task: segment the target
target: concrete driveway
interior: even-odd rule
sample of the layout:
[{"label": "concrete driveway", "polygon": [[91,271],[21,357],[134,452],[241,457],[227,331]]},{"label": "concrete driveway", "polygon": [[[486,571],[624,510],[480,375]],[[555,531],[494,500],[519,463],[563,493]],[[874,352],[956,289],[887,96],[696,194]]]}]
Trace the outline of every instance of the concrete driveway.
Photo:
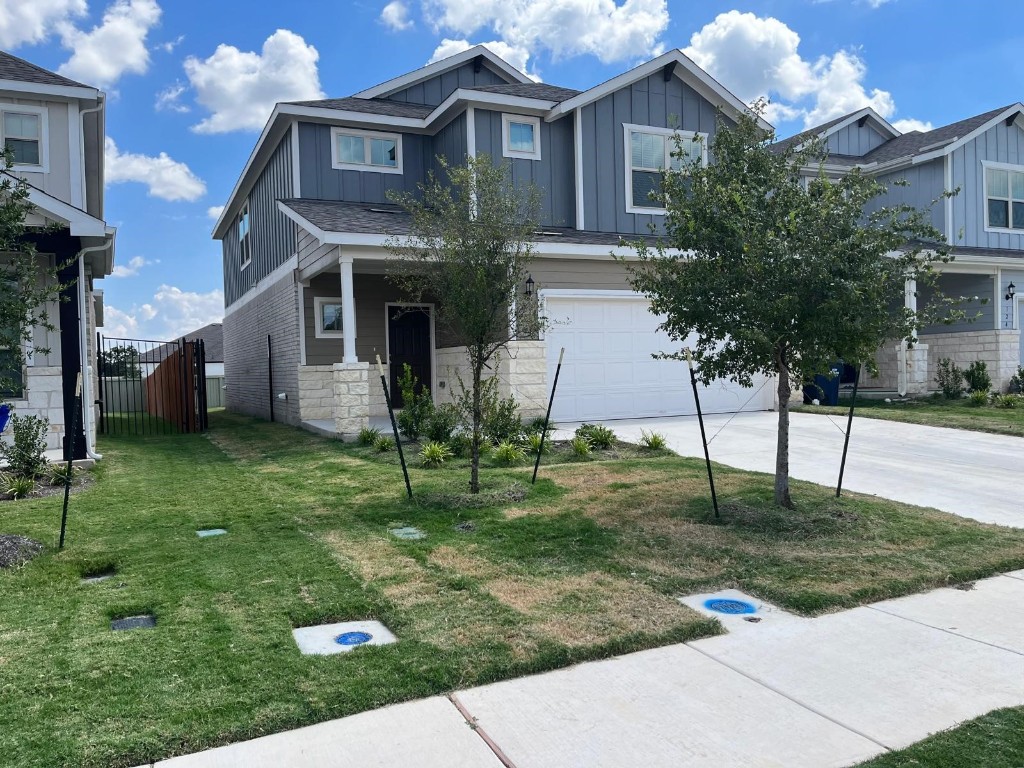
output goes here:
[{"label": "concrete driveway", "polygon": [[[984,522],[1024,528],[1024,438],[1020,438],[855,417],[844,483],[844,489],[938,509]],[[705,419],[712,461],[747,470],[774,473],[778,415],[772,412],[712,415]],[[791,416],[790,477],[834,487],[838,476],[846,418],[794,412]],[[621,438],[635,443],[643,430],[664,434],[671,449],[684,456],[704,457],[696,416],[656,419],[604,421]],[[555,436],[563,438],[579,425],[563,424]]]}]

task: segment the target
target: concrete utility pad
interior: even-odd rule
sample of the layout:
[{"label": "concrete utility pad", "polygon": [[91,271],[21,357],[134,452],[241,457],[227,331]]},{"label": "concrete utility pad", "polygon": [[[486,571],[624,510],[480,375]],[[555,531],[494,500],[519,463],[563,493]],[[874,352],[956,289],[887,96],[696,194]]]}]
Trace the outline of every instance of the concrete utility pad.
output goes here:
[{"label": "concrete utility pad", "polygon": [[[727,589],[716,592],[693,595],[677,598],[679,602],[707,616],[718,619],[729,632],[757,631],[776,623],[788,621],[805,621],[802,617],[787,612],[762,600],[734,589]],[[713,609],[708,606],[709,601],[736,601],[754,606],[754,611],[750,613],[728,613]]]},{"label": "concrete utility pad", "polygon": [[945,589],[872,604],[873,609],[996,646],[1024,655],[1024,594],[1024,580],[1004,577],[996,577],[977,582],[972,590]]},{"label": "concrete utility pad", "polygon": [[421,540],[426,538],[427,534],[417,527],[408,526],[406,527],[395,528],[389,529],[390,534],[402,540]]},{"label": "concrete utility pad", "polygon": [[647,768],[710,767],[730,766],[788,768],[850,765],[882,752],[881,747],[820,717],[682,644],[648,651],[532,677],[485,686],[456,694],[478,723],[518,768],[643,766]]},{"label": "concrete utility pad", "polygon": [[112,620],[111,623],[111,630],[116,631],[125,631],[130,630],[156,627],[156,620],[154,616],[150,615],[135,616]]},{"label": "concrete utility pad", "polygon": [[419,768],[503,768],[498,760],[447,699],[435,697],[429,699],[397,705],[295,730],[156,763],[159,768],[281,768],[287,766],[315,766],[319,768],[392,768],[396,766],[415,766]]},{"label": "concrete utility pad", "polygon": [[354,621],[324,625],[295,628],[292,633],[297,645],[303,655],[330,655],[347,652],[364,645],[380,646],[397,642],[397,637],[378,621]]},{"label": "concrete utility pad", "polygon": [[218,528],[210,529],[197,530],[197,535],[201,538],[223,535],[227,533],[226,529]]},{"label": "concrete utility pad", "polygon": [[113,577],[114,573],[110,571],[110,573],[99,574],[81,578],[80,583],[84,585],[87,584],[96,584],[108,580]]},{"label": "concrete utility pad", "polygon": [[692,647],[810,708],[890,748],[902,748],[932,733],[999,708],[1024,704],[1024,660],[1023,656],[864,607],[805,621],[778,623],[759,632],[747,632],[695,641]]}]

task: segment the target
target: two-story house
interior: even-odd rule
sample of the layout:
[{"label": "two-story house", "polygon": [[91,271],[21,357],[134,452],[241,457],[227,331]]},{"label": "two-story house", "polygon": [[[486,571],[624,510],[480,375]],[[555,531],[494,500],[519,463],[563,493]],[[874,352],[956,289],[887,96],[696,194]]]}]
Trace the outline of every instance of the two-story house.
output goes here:
[{"label": "two-story house", "polygon": [[25,351],[26,365],[8,372],[17,383],[14,391],[0,393],[0,400],[12,404],[17,414],[45,416],[51,424],[46,447],[53,451],[63,448],[71,422],[78,374],[84,371],[82,401],[86,406],[72,443],[76,460],[95,458],[95,331],[98,319],[102,324],[102,293],[93,289],[96,280],[112,273],[115,231],[103,221],[105,102],[104,93],[0,51],[0,142],[13,153],[14,163],[11,173],[27,181],[34,210],[27,222],[39,258],[47,267],[56,269],[61,284],[60,299],[46,309],[55,329],[54,333],[36,326],[32,342]]},{"label": "two-story house", "polygon": [[[996,391],[1004,391],[1019,365],[1024,365],[1024,340],[1020,331],[1024,315],[1024,271],[1024,105],[1016,103],[925,132],[900,133],[869,107],[836,119],[778,143],[776,147],[799,145],[819,136],[828,150],[825,172],[838,176],[856,166],[888,187],[888,193],[876,199],[875,206],[907,204],[930,212],[932,225],[944,235],[955,260],[937,266],[941,271],[937,286],[945,296],[967,298],[959,307],[968,316],[964,321],[922,328],[915,345],[895,341],[879,350],[878,360],[880,376],[862,381],[863,388],[914,395],[936,389],[937,362],[946,357],[963,367],[977,360],[986,362]],[[909,307],[930,300],[926,289],[909,284],[905,295]],[[945,190],[956,191],[954,196],[942,198]]]},{"label": "two-story house", "polygon": [[[448,397],[464,357],[462,349],[449,346],[435,328],[433,305],[409,308],[385,275],[387,237],[408,231],[407,215],[387,200],[387,190],[416,190],[442,157],[455,165],[482,153],[510,165],[513,178],[533,181],[543,193],[542,221],[535,237],[531,280],[551,324],[541,340],[515,341],[497,372],[502,390],[515,395],[526,413],[542,413],[560,348],[566,350],[553,417],[561,421],[688,414],[696,411],[683,364],[652,359],[652,353],[675,348],[648,310],[648,302],[629,289],[625,267],[610,254],[633,255],[619,240],[648,234],[663,214],[648,196],[668,162],[676,129],[706,163],[720,114],[733,120],[748,107],[681,53],[674,50],[584,92],[535,82],[480,46],[344,98],[277,104],[213,231],[222,242],[226,313],[224,321],[226,405],[230,409],[294,423],[321,424],[347,436],[386,410],[377,372],[369,369],[378,354],[387,364],[392,387],[404,364],[410,364],[439,400]],[[709,387],[701,403],[708,412],[771,408],[772,386],[745,389],[724,380]]]}]

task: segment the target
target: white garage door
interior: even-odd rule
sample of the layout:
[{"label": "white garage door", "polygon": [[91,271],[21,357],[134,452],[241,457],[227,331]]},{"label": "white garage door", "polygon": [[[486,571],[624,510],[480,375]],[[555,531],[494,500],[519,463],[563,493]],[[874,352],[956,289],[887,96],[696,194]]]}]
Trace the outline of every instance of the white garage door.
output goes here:
[{"label": "white garage door", "polygon": [[[657,330],[659,320],[648,311],[648,301],[623,291],[622,296],[608,295],[545,296],[546,314],[551,324],[545,333],[549,376],[552,382],[561,347],[566,349],[552,412],[555,422],[686,415],[696,414],[696,410],[686,362],[652,359],[652,353],[678,350],[682,345],[672,342],[666,334]],[[701,390],[701,408],[706,413],[767,410],[773,406],[773,386],[761,378],[749,389],[727,381],[719,381]]]}]

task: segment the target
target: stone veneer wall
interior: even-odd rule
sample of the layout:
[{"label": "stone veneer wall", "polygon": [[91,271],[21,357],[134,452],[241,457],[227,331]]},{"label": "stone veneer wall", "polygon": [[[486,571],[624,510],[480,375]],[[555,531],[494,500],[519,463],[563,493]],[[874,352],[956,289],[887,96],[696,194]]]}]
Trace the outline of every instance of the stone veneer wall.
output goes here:
[{"label": "stone veneer wall", "polygon": [[[501,397],[514,396],[519,403],[521,416],[528,420],[545,414],[547,400],[547,374],[546,343],[542,341],[514,341],[509,344],[507,351],[500,352],[500,360],[491,375],[499,376],[498,389]],[[434,394],[435,404],[451,403],[458,392],[458,377],[468,386],[472,376],[469,366],[465,347],[449,347],[435,350],[437,390]]]},{"label": "stone veneer wall", "polygon": [[304,421],[334,419],[334,372],[333,365],[308,365],[299,367],[298,372],[300,419]]},{"label": "stone veneer wall", "polygon": [[[46,436],[46,450],[59,450],[63,448],[63,438],[65,431],[65,420],[63,404],[63,391],[62,368],[55,366],[27,366],[25,370],[25,398],[7,401],[14,406],[14,414],[22,417],[32,415],[48,419],[51,426]],[[13,438],[9,424],[2,438],[6,443],[10,443]]]},{"label": "stone veneer wall", "polygon": [[354,363],[337,363],[333,364],[334,410],[335,430],[343,439],[354,440],[361,429],[369,426],[369,364],[360,362]]},{"label": "stone veneer wall", "polygon": [[933,334],[921,337],[929,343],[928,376],[929,388],[933,390],[937,388],[935,381],[938,359],[949,358],[963,369],[976,360],[986,361],[993,384],[993,392],[1005,392],[1020,362],[1020,330],[987,330],[966,332]]}]

